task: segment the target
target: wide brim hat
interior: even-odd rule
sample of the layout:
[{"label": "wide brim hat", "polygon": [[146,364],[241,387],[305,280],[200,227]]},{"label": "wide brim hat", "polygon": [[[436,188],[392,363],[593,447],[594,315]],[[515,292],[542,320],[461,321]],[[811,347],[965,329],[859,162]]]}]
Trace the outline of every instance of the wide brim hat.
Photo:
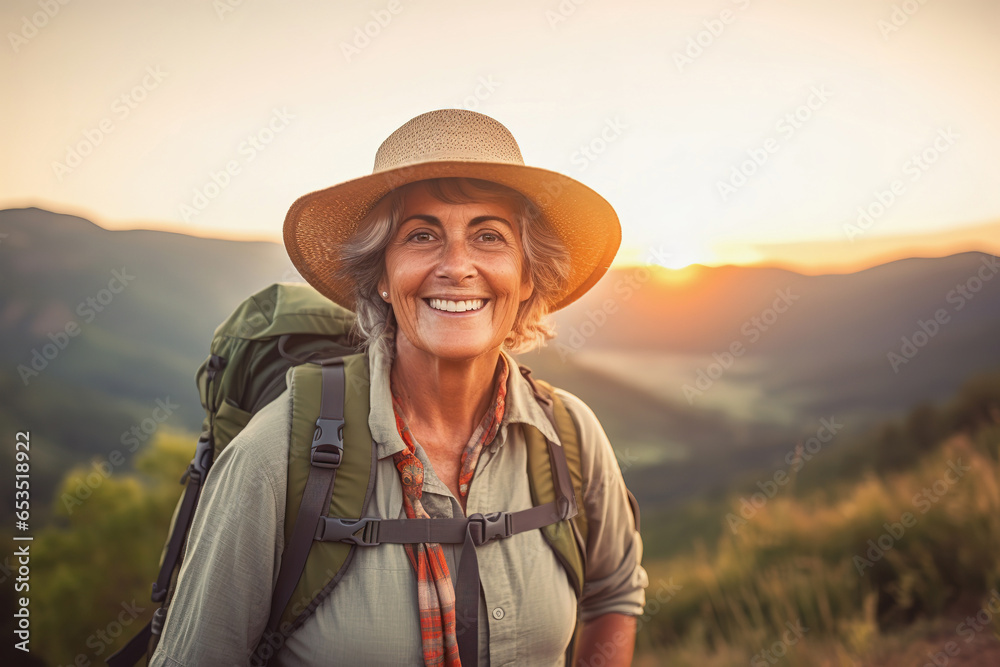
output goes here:
[{"label": "wide brim hat", "polygon": [[621,229],[618,217],[610,203],[588,186],[557,172],[525,165],[518,145],[508,129],[489,116],[462,109],[441,109],[418,115],[393,132],[378,148],[372,174],[302,196],[288,209],[283,230],[284,244],[293,264],[304,279],[330,300],[353,310],[355,306],[354,283],[339,274],[339,247],[355,234],[359,223],[381,199],[394,189],[412,182],[443,177],[466,177],[496,182],[518,191],[535,205],[566,247],[570,257],[570,275],[553,300],[551,311],[563,308],[582,296],[606,273],[621,243]]}]

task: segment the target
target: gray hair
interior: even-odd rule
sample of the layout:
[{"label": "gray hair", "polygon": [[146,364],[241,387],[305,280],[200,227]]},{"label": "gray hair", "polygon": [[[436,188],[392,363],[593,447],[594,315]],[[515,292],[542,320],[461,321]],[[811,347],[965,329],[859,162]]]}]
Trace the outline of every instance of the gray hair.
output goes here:
[{"label": "gray hair", "polygon": [[356,321],[355,331],[361,339],[363,348],[379,344],[391,357],[395,328],[395,320],[391,306],[378,295],[378,284],[384,274],[386,251],[400,221],[407,191],[415,185],[426,187],[429,194],[444,203],[461,204],[486,201],[503,202],[511,206],[519,224],[524,257],[523,268],[525,276],[530,276],[534,286],[533,294],[520,304],[513,326],[502,345],[511,352],[525,352],[556,336],[552,325],[546,321],[546,316],[569,275],[570,259],[565,246],[536,206],[516,190],[493,182],[479,179],[450,177],[424,180],[401,186],[383,197],[361,221],[355,234],[340,247],[339,277],[354,283]]}]

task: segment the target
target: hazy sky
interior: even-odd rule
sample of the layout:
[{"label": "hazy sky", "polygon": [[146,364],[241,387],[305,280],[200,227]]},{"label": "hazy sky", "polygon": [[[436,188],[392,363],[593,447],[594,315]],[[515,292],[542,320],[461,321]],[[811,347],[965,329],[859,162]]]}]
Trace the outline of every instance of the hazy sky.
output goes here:
[{"label": "hazy sky", "polygon": [[[3,165],[0,169],[0,207],[35,205],[86,215],[107,228],[162,228],[209,236],[278,240],[286,209],[299,195],[371,172],[375,149],[388,134],[415,114],[442,107],[468,107],[496,117],[515,134],[527,163],[567,173],[599,191],[616,207],[624,226],[622,260],[642,261],[653,247],[672,254],[672,264],[791,260],[840,266],[897,247],[890,237],[956,238],[959,246],[999,247],[1000,208],[1000,3],[995,0],[743,0],[644,2],[618,0],[282,2],[258,0],[110,1],[5,0],[0,8]],[[858,221],[859,206],[874,215]]]}]

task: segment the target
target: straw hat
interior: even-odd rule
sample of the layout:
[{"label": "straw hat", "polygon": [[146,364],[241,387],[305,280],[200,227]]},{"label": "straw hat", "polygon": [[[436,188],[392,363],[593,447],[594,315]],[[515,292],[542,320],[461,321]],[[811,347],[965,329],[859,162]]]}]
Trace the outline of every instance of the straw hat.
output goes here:
[{"label": "straw hat", "polygon": [[444,177],[466,177],[491,181],[515,189],[536,205],[570,253],[571,267],[567,282],[554,299],[553,312],[573,302],[593,286],[607,271],[620,245],[621,228],[613,207],[592,189],[563,174],[536,167],[525,166],[518,145],[508,129],[487,115],[460,109],[441,109],[422,114],[405,123],[388,137],[377,150],[372,174],[302,196],[292,204],[284,222],[283,237],[287,252],[302,277],[324,295],[342,306],[354,309],[354,284],[336,277],[339,261],[337,248],[355,233],[359,222],[390,190],[415,181]]}]

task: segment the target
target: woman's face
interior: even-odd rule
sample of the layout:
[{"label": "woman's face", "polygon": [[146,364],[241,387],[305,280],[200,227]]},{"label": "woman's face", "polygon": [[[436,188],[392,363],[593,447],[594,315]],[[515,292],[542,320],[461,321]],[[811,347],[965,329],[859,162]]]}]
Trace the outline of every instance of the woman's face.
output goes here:
[{"label": "woman's face", "polygon": [[388,292],[386,299],[392,306],[402,340],[397,340],[397,347],[407,345],[440,359],[457,360],[470,359],[500,347],[513,326],[520,303],[530,297],[533,287],[529,278],[522,279],[523,259],[520,231],[512,208],[505,203],[449,204],[434,198],[419,184],[406,191],[400,223],[387,249],[384,275],[379,284],[379,293]]}]

